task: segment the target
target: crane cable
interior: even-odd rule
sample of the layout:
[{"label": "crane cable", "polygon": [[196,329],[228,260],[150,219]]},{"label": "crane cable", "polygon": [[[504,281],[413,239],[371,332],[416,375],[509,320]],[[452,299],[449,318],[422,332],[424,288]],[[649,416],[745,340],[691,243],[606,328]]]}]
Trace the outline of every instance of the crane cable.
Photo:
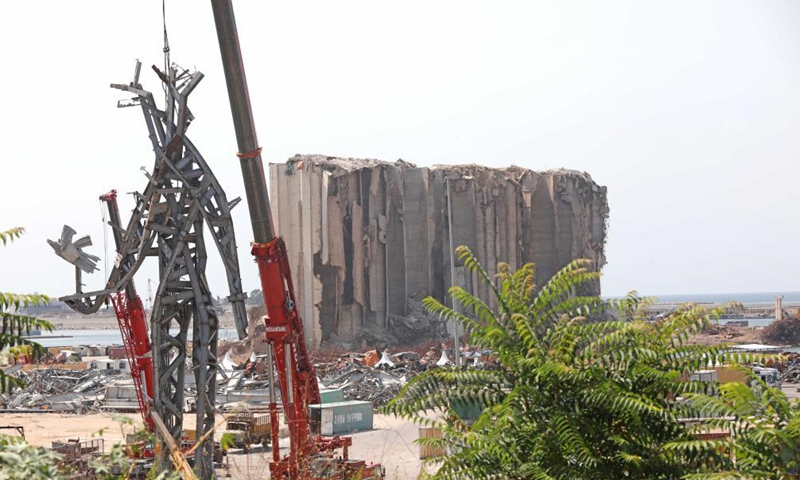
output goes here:
[{"label": "crane cable", "polygon": [[[165,7],[166,0],[162,0],[162,14],[163,36],[164,69],[163,70],[164,75],[169,79],[170,77],[170,50],[166,20],[166,5]],[[165,95],[165,106],[168,99],[168,95],[167,84],[161,85]]]}]

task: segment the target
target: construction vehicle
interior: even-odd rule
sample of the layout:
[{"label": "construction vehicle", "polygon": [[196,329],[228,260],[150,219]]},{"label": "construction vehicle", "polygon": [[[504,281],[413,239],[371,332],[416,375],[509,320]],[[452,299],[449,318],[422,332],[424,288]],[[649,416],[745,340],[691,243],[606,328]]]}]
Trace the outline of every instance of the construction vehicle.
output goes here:
[{"label": "construction vehicle", "polygon": [[252,444],[262,444],[265,452],[270,443],[270,437],[271,427],[269,414],[255,414],[251,412],[237,412],[226,417],[226,429],[224,433],[231,445],[237,448],[242,448],[244,453],[248,453]]},{"label": "construction vehicle", "polygon": [[770,367],[766,367],[760,364],[753,364],[750,368],[760,380],[764,381],[769,387],[780,389],[782,385],[781,375],[780,371],[775,368]]},{"label": "construction vehicle", "polygon": [[270,466],[270,478],[295,480],[338,479],[364,479],[383,478],[386,474],[381,466],[348,459],[348,448],[352,443],[352,437],[338,437],[326,438],[311,435],[309,404],[320,404],[320,394],[315,372],[306,348],[302,321],[297,310],[292,279],[284,242],[274,229],[261,154],[254,122],[233,8],[231,0],[212,0],[212,6],[235,130],[240,161],[254,237],[251,252],[257,262],[267,314],[265,318],[268,347],[268,370],[270,390],[269,412],[272,419],[278,418],[274,376],[277,372],[283,410],[289,430],[289,454],[281,458],[279,448],[278,421],[271,421],[272,459]]}]

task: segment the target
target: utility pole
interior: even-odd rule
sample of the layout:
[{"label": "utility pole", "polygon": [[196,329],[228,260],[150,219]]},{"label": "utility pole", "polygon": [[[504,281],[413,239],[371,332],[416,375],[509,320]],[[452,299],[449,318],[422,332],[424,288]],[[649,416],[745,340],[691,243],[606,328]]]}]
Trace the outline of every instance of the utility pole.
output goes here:
[{"label": "utility pole", "polygon": [[[448,214],[448,227],[449,239],[450,261],[451,288],[455,286],[455,256],[453,238],[452,204],[450,190],[450,183],[449,178],[446,178],[446,187]],[[454,320],[453,328],[455,364],[459,368],[461,365],[461,361],[459,345],[459,334],[458,321]],[[455,297],[451,295],[451,302],[453,310],[458,312],[458,306]]]}]

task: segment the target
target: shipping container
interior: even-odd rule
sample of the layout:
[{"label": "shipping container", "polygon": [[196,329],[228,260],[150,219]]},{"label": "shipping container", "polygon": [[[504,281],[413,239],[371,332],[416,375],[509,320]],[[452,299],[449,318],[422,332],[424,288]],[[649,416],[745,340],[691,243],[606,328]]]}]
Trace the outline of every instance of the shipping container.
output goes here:
[{"label": "shipping container", "polygon": [[732,367],[725,366],[723,367],[715,367],[714,369],[717,373],[719,383],[721,384],[734,382],[747,383],[748,381],[747,377],[745,373],[737,369]]},{"label": "shipping container", "polygon": [[689,379],[692,381],[696,381],[712,383],[718,383],[718,370],[699,370],[691,374]]},{"label": "shipping container", "polygon": [[[430,458],[440,457],[446,455],[446,449],[442,447],[419,444],[420,450],[419,458],[422,460]],[[419,427],[419,439],[428,438],[442,438],[442,433],[440,429],[436,427]]]},{"label": "shipping container", "polygon": [[325,404],[334,403],[344,402],[344,393],[342,389],[320,389],[321,404]]},{"label": "shipping container", "polygon": [[313,433],[324,435],[337,435],[373,429],[373,406],[371,402],[365,401],[348,401],[324,404],[310,405],[311,427]]},{"label": "shipping container", "polygon": [[694,438],[705,441],[724,439],[730,438],[730,431],[716,429],[718,430],[713,430],[704,432],[700,432],[693,434]]},{"label": "shipping container", "polygon": [[483,410],[480,404],[476,401],[463,402],[453,401],[450,405],[451,410],[461,419],[469,423],[475,422],[481,414]]},{"label": "shipping container", "polygon": [[108,355],[110,359],[123,359],[128,358],[124,347],[113,346],[108,348]]}]

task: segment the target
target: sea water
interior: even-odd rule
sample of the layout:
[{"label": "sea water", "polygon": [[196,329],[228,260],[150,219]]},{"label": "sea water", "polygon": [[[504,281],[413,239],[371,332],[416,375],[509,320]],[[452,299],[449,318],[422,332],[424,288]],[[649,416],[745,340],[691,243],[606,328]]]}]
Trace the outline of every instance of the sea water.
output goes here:
[{"label": "sea water", "polygon": [[774,305],[777,296],[782,295],[784,305],[791,303],[800,303],[800,292],[773,292],[741,293],[701,294],[659,295],[652,295],[657,299],[658,303],[663,303],[667,304],[692,302],[699,303],[708,303],[717,304],[729,302],[739,302],[746,305]]},{"label": "sea water", "polygon": [[[122,338],[119,329],[111,329],[107,330],[55,330],[52,332],[42,332],[42,337],[62,337],[60,338],[38,338],[34,335],[29,339],[47,347],[55,347],[59,346],[70,347],[81,345],[122,345]],[[236,330],[232,328],[228,328],[219,330],[219,339],[237,339]],[[191,341],[192,335],[191,328],[188,332],[188,337]],[[177,334],[178,330],[172,330],[172,335]]]}]

